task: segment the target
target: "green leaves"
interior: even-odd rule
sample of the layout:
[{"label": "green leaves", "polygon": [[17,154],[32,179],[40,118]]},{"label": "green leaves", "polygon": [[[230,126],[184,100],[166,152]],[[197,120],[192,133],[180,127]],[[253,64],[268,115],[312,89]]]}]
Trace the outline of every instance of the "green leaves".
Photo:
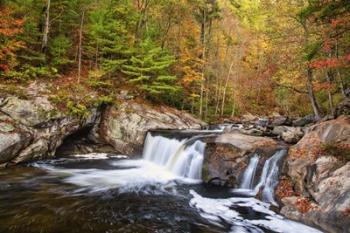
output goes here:
[{"label": "green leaves", "polygon": [[73,62],[73,61],[69,56],[69,49],[71,48],[72,44],[72,43],[69,38],[63,35],[59,35],[53,39],[49,49],[50,53],[52,56],[52,64],[56,67],[60,68],[63,66],[74,63]]},{"label": "green leaves", "polygon": [[127,64],[122,66],[122,72],[130,76],[129,82],[135,85],[139,89],[147,93],[147,96],[151,98],[155,97],[159,97],[164,94],[170,95],[180,89],[176,85],[176,76],[170,75],[170,69],[171,65],[175,63],[175,58],[169,54],[164,50],[153,43],[150,39],[146,39],[139,44],[135,49],[135,53],[129,60]]},{"label": "green leaves", "polygon": [[309,44],[305,47],[304,52],[305,53],[304,58],[306,61],[310,61],[315,58],[317,54],[320,50],[322,47],[322,43],[320,42],[314,42]]}]

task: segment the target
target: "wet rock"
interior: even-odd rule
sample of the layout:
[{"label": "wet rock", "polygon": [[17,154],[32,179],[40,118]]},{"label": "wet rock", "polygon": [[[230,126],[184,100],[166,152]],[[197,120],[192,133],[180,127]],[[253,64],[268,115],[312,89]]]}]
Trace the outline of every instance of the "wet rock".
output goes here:
[{"label": "wet rock", "polygon": [[249,113],[246,114],[241,117],[241,121],[247,123],[253,123],[257,121],[259,117],[251,114]]},{"label": "wet rock", "polygon": [[3,132],[7,133],[12,132],[16,129],[15,128],[12,124],[4,122],[1,122],[0,125],[0,131]]},{"label": "wet rock", "polygon": [[30,85],[27,91],[27,95],[28,99],[21,99],[15,96],[3,96],[0,100],[0,164],[15,164],[34,159],[48,158],[54,156],[57,148],[60,146],[65,138],[80,129],[94,125],[97,118],[100,113],[97,109],[91,109],[87,117],[83,119],[66,115],[57,110],[50,102],[48,96],[38,93],[43,91],[45,87],[40,85],[36,86]]},{"label": "wet rock", "polygon": [[337,106],[334,113],[335,117],[337,117],[341,115],[350,115],[350,98],[345,99],[344,101],[337,105]]},{"label": "wet rock", "polygon": [[282,209],[282,213],[288,217],[313,225],[317,225],[326,231],[334,233],[341,232],[349,232],[350,226],[349,216],[350,204],[350,163],[344,155],[349,154],[350,144],[350,117],[342,116],[337,119],[320,123],[310,127],[305,136],[294,146],[290,150],[286,160],[287,174],[293,181],[293,187],[296,193],[301,195],[300,198],[307,198],[313,207],[305,212],[300,211],[295,203],[290,202],[283,197],[282,201],[285,205]]},{"label": "wet rock", "polygon": [[21,131],[23,132],[9,133],[4,133],[0,132],[0,164],[3,163],[7,162],[16,157],[21,150],[25,148],[29,144],[32,139],[32,135],[28,132],[25,132]]},{"label": "wet rock", "polygon": [[231,132],[238,131],[238,132],[246,135],[255,136],[263,136],[265,135],[265,131],[257,128],[252,128],[248,129],[244,128],[239,128],[238,130],[234,130]]},{"label": "wet rock", "polygon": [[281,126],[277,126],[273,128],[272,134],[279,136],[282,139],[286,142],[289,143],[297,143],[304,135],[304,133],[301,127],[295,127]]},{"label": "wet rock", "polygon": [[42,124],[48,121],[52,118],[54,114],[52,105],[46,103],[42,105],[38,105],[35,101],[19,99],[20,98],[12,96],[5,99],[1,107],[1,112],[2,112],[10,117],[14,120],[26,126],[30,127],[34,127],[40,124]]},{"label": "wet rock", "polygon": [[269,124],[269,118],[263,117],[265,118],[259,118],[256,122],[255,124],[260,127],[267,127]]},{"label": "wet rock", "polygon": [[296,127],[303,127],[310,124],[315,123],[316,123],[316,120],[314,116],[313,115],[310,115],[300,118],[297,119],[292,122],[292,125]]},{"label": "wet rock", "polygon": [[229,187],[234,187],[238,185],[240,176],[244,171],[249,162],[250,158],[254,153],[258,153],[263,156],[269,157],[277,150],[281,147],[275,140],[264,137],[258,137],[240,134],[241,133],[226,133],[221,135],[220,135],[213,141],[207,143],[205,154],[205,159],[203,169],[203,180],[206,182],[210,182],[215,181],[215,183],[219,183]]},{"label": "wet rock", "polygon": [[199,129],[206,124],[194,118],[190,114],[167,107],[157,107],[146,104],[141,104],[134,101],[127,101],[116,107],[112,107],[107,110],[104,115],[99,132],[107,143],[111,144],[119,153],[130,155],[140,154],[147,131],[159,129]]},{"label": "wet rock", "polygon": [[34,159],[39,159],[45,157],[45,155],[49,150],[48,146],[49,142],[47,140],[43,139],[40,139],[38,140],[27,147],[19,153],[19,155],[14,158],[11,162],[16,164],[19,163],[28,161]]},{"label": "wet rock", "polygon": [[288,117],[284,116],[277,116],[275,117],[271,120],[271,124],[269,125],[274,126],[281,126],[285,125],[286,126],[291,124],[291,120]]}]

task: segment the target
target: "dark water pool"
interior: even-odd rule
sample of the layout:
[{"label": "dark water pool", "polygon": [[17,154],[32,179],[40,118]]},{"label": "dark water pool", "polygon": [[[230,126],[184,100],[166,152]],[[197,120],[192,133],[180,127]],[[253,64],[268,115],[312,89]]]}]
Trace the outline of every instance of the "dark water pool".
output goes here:
[{"label": "dark water pool", "polygon": [[207,233],[222,232],[254,233],[267,232],[296,232],[313,233],[319,231],[285,219],[269,210],[267,205],[253,198],[234,197],[230,190],[207,186],[193,181],[185,180],[175,177],[158,167],[143,161],[122,160],[118,158],[97,157],[90,159],[85,158],[68,158],[35,163],[9,169],[0,170],[0,233],[99,233],[128,232],[132,233],[141,232],[203,232]]}]

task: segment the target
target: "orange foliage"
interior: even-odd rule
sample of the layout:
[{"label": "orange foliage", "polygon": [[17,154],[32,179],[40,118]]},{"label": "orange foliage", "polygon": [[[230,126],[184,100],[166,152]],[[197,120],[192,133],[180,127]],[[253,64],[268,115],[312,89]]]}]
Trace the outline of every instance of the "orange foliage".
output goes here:
[{"label": "orange foliage", "polygon": [[342,65],[342,61],[340,59],[334,58],[328,58],[330,59],[317,60],[312,62],[310,65],[311,68],[319,69],[324,68],[333,68],[340,67]]},{"label": "orange foliage", "polygon": [[0,49],[0,71],[7,72],[16,64],[16,58],[15,51],[20,48],[24,47],[24,43],[13,38],[18,34],[20,34],[23,30],[24,19],[17,19],[13,17],[13,13],[12,9],[8,8],[0,8],[0,16],[1,14],[0,23],[0,42],[1,40]]},{"label": "orange foliage", "polygon": [[294,196],[296,195],[293,189],[293,186],[291,181],[287,179],[284,178],[283,180],[282,178],[278,185],[276,191],[276,196],[280,199],[284,199],[282,198]]},{"label": "orange foliage", "polygon": [[306,213],[310,211],[313,207],[312,204],[309,199],[308,199],[304,197],[299,197],[301,198],[298,198],[296,203],[296,207],[300,213]]},{"label": "orange foliage", "polygon": [[13,12],[10,8],[2,8],[0,11],[1,18],[0,19],[0,34],[4,36],[11,37],[20,33],[23,31],[22,27],[24,23],[24,20],[22,19],[16,19],[12,16]]},{"label": "orange foliage", "polygon": [[335,86],[335,84],[333,83],[326,82],[324,83],[315,83],[314,89],[317,91],[324,90],[333,90]]},{"label": "orange foliage", "polygon": [[342,213],[345,217],[350,217],[350,208],[346,208]]}]

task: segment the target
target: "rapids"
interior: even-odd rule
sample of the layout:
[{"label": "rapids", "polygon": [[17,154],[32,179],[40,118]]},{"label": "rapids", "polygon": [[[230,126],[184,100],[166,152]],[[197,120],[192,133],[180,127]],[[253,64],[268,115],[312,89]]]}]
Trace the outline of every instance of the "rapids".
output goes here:
[{"label": "rapids", "polygon": [[[316,229],[288,220],[271,210],[269,202],[274,202],[267,194],[265,202],[233,192],[229,189],[209,186],[201,182],[201,173],[204,157],[205,143],[198,136],[179,139],[149,134],[146,139],[143,156],[138,159],[130,159],[124,155],[92,154],[75,156],[31,163],[11,169],[0,170],[0,232],[17,233],[54,233],[65,232],[69,233],[84,232],[98,233],[106,232],[198,232],[215,233],[219,232],[250,233],[292,233],[296,232],[319,233]],[[245,173],[241,187],[252,191],[259,185],[269,194],[274,188],[279,162],[286,152],[280,151],[266,161],[259,183],[254,186],[257,174],[256,167],[259,160],[259,155],[253,157]]]}]

